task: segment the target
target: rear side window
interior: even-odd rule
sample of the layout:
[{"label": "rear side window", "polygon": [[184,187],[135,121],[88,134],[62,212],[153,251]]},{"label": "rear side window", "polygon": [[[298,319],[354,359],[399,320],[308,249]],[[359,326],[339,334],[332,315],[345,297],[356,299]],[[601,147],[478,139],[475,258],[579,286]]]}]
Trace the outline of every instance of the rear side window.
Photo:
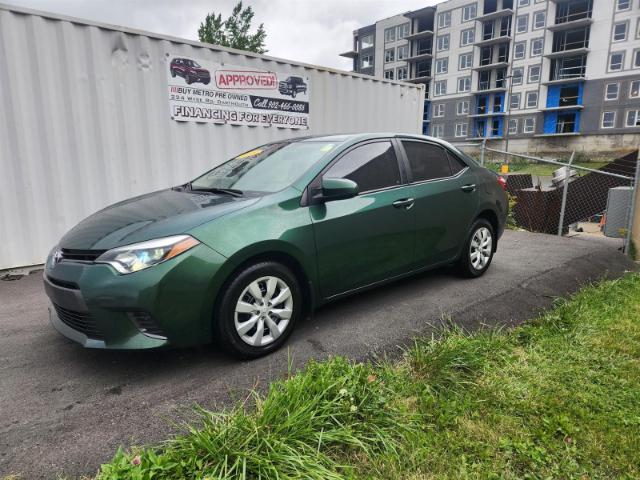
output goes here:
[{"label": "rear side window", "polygon": [[421,181],[448,177],[452,175],[452,170],[447,153],[442,147],[432,144],[422,142],[404,141],[402,143],[405,149],[413,176],[413,181]]},{"label": "rear side window", "polygon": [[400,185],[401,179],[397,157],[390,141],[370,143],[356,148],[345,155],[329,168],[323,177],[330,178],[347,178],[357,183],[361,192],[365,192]]},{"label": "rear side window", "polygon": [[462,170],[468,166],[460,159],[456,156],[450,152],[447,151],[447,155],[449,159],[452,175],[455,175]]}]

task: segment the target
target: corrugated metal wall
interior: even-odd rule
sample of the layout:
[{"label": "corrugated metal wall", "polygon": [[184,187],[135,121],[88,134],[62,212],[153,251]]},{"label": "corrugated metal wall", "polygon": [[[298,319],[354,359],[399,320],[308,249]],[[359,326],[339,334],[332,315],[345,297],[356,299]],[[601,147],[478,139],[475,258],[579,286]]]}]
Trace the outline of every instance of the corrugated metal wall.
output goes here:
[{"label": "corrugated metal wall", "polygon": [[[372,131],[400,131],[419,134],[424,94],[421,88],[265,57],[245,55],[231,50],[210,48],[198,43],[0,5],[0,269],[42,263],[48,251],[65,231],[87,215],[114,202],[139,194],[184,182],[215,165],[251,147],[272,140],[313,133]],[[300,130],[175,122],[169,117],[166,71],[166,54],[174,54],[309,76],[311,81],[310,116],[311,130]]]}]

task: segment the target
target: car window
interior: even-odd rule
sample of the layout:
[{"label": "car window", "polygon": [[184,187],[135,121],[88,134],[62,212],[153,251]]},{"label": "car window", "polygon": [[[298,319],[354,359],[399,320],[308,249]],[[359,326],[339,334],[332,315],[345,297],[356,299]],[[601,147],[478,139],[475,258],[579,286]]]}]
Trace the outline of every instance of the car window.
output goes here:
[{"label": "car window", "polygon": [[192,182],[192,189],[225,188],[232,188],[244,191],[267,192],[276,192],[290,185],[316,162],[334,149],[336,143],[323,141],[303,141],[301,142],[288,142],[268,144],[246,152],[220,165]]},{"label": "car window", "polygon": [[324,174],[324,178],[346,178],[352,180],[358,184],[360,192],[366,192],[394,186],[401,184],[401,177],[398,163],[393,146],[390,141],[385,141],[366,144],[356,148],[345,155]]},{"label": "car window", "polygon": [[413,175],[413,181],[421,181],[447,177],[452,176],[452,171],[446,151],[440,146],[424,142],[406,141],[402,141]]},{"label": "car window", "polygon": [[447,155],[449,159],[452,175],[455,175],[462,170],[468,166],[460,159],[456,156],[450,152],[447,151]]}]

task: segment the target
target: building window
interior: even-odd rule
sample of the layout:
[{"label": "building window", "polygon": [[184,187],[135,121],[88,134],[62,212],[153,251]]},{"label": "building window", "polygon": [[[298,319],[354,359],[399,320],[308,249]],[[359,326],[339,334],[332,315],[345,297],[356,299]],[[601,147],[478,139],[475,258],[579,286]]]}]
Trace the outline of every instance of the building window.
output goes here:
[{"label": "building window", "polygon": [[393,48],[385,50],[385,57],[384,59],[385,63],[391,62],[395,61],[395,50],[396,49]]},{"label": "building window", "polygon": [[432,136],[436,137],[437,138],[442,138],[444,135],[444,124],[436,124],[432,126]]},{"label": "building window", "polygon": [[616,0],[616,11],[620,11],[629,10],[631,6],[631,0]]},{"label": "building window", "polygon": [[530,4],[530,0],[518,0],[518,7],[522,7],[529,6]]},{"label": "building window", "polygon": [[520,107],[521,94],[519,93],[512,93],[510,99],[510,109],[519,109]]},{"label": "building window", "polygon": [[374,39],[373,35],[367,35],[361,38],[361,48],[363,49],[370,48],[374,46]]},{"label": "building window", "polygon": [[536,91],[530,91],[532,92],[527,92],[526,97],[526,108],[535,108],[537,107],[538,99],[538,92]]},{"label": "building window", "polygon": [[521,59],[525,58],[526,52],[526,42],[522,41],[524,42],[518,42],[514,44],[514,59]]},{"label": "building window", "polygon": [[640,125],[640,110],[629,110],[628,112],[627,110],[626,122],[626,126],[629,127],[639,127]]},{"label": "building window", "polygon": [[533,133],[535,130],[535,118],[532,117],[524,118],[523,133]]},{"label": "building window", "polygon": [[445,11],[447,12],[442,12],[438,14],[438,28],[446,28],[451,26],[451,11]]},{"label": "building window", "polygon": [[362,69],[373,67],[373,56],[371,55],[366,55],[361,58],[361,68],[364,68]]},{"label": "building window", "polygon": [[531,50],[530,55],[531,57],[538,56],[542,55],[544,42],[543,43],[543,38],[538,38],[536,39],[532,39],[531,42]]},{"label": "building window", "polygon": [[609,71],[620,71],[623,69],[624,59],[624,52],[616,52],[610,54],[609,59]]},{"label": "building window", "polygon": [[407,58],[408,56],[409,49],[409,45],[402,45],[404,46],[399,46],[397,49],[397,60],[403,60]]},{"label": "building window", "polygon": [[396,27],[389,27],[391,28],[386,28],[384,33],[385,37],[385,43],[392,42],[396,41]]},{"label": "building window", "polygon": [[389,80],[393,80],[394,78],[394,71],[393,69],[389,69],[384,71],[384,78]]},{"label": "building window", "polygon": [[633,53],[633,57],[632,68],[640,68],[640,49],[636,49]]},{"label": "building window", "polygon": [[508,132],[511,136],[518,133],[518,120],[516,119],[510,119],[508,123]]},{"label": "building window", "polygon": [[465,22],[475,19],[477,15],[477,4],[473,4],[467,5],[462,8],[462,21]]},{"label": "building window", "polygon": [[640,80],[634,80],[630,82],[629,98],[640,98]]},{"label": "building window", "polygon": [[512,85],[522,85],[523,81],[524,72],[524,68],[522,67],[517,67],[519,68],[514,68],[512,72]]},{"label": "building window", "polygon": [[468,124],[466,123],[457,123],[455,126],[455,136],[458,137],[467,137],[468,133]]},{"label": "building window", "polygon": [[450,34],[444,34],[446,35],[441,35],[437,37],[437,50],[440,51],[444,51],[449,50],[450,42]]},{"label": "building window", "polygon": [[516,32],[519,33],[526,33],[528,29],[528,14],[524,14],[526,15],[521,15],[516,18]]},{"label": "building window", "polygon": [[397,26],[397,39],[399,40],[403,39],[410,34],[410,24],[408,21],[407,23]]},{"label": "building window", "polygon": [[544,11],[539,11],[534,13],[533,18],[533,28],[534,30],[544,28],[546,21],[546,12]]},{"label": "building window", "polygon": [[460,54],[459,57],[459,70],[463,70],[467,69],[472,68],[473,64],[473,53],[469,53]]},{"label": "building window", "polygon": [[445,114],[445,104],[441,103],[434,105],[433,116],[434,117],[443,117]]},{"label": "building window", "polygon": [[616,82],[614,83],[610,83],[606,85],[605,90],[605,100],[614,100],[618,99],[619,93],[619,84],[620,83]]},{"label": "building window", "polygon": [[540,81],[540,77],[541,67],[540,65],[531,65],[533,66],[529,66],[528,81],[528,83],[536,83]]},{"label": "building window", "polygon": [[458,79],[458,92],[467,92],[471,90],[471,77],[463,77]]},{"label": "building window", "polygon": [[473,43],[475,38],[475,29],[471,28],[473,29],[466,29],[461,31],[461,46],[464,46],[469,45]]},{"label": "building window", "polygon": [[435,67],[436,74],[446,74],[448,71],[448,57],[444,57],[446,58],[441,58],[436,60]]},{"label": "building window", "polygon": [[628,22],[625,21],[614,24],[613,33],[613,42],[617,42],[626,40],[627,36],[627,32]]},{"label": "building window", "polygon": [[446,95],[447,91],[447,80],[440,80],[442,81],[437,81],[435,82],[434,95],[438,96],[442,95]]},{"label": "building window", "polygon": [[615,126],[615,122],[616,112],[614,111],[604,111],[602,117],[601,126],[603,129],[608,128],[614,128]]},{"label": "building window", "polygon": [[408,75],[408,71],[407,67],[398,67],[396,70],[396,76],[397,80],[406,80]]},{"label": "building window", "polygon": [[467,115],[469,112],[469,108],[470,104],[469,100],[465,100],[457,102],[456,107],[456,114],[459,116],[463,115]]}]

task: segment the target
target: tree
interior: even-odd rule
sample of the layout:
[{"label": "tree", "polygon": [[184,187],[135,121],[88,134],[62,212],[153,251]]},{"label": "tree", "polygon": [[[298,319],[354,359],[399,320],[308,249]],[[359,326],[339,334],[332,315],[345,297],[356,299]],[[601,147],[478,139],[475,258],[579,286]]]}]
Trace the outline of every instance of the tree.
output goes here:
[{"label": "tree", "polygon": [[266,33],[264,29],[264,25],[260,24],[255,33],[251,34],[249,32],[254,15],[253,8],[249,6],[243,9],[243,5],[242,0],[240,0],[234,8],[230,17],[226,20],[222,20],[221,14],[216,15],[215,12],[211,12],[200,25],[198,30],[198,34],[200,41],[237,49],[249,51],[262,54],[266,52],[265,45]]}]

